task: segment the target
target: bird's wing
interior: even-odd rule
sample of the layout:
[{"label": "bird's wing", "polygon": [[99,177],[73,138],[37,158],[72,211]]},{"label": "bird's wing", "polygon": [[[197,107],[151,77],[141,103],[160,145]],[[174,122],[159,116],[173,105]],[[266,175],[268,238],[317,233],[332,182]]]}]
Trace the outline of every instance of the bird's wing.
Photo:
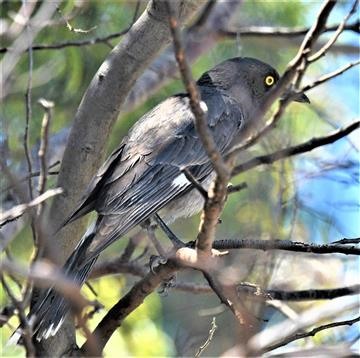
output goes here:
[{"label": "bird's wing", "polygon": [[[190,189],[191,185],[182,172],[185,167],[201,182],[212,170],[212,166],[202,145],[196,131],[188,97],[184,95],[178,95],[168,99],[146,114],[131,130],[123,147],[113,154],[108,163],[98,174],[91,186],[92,190],[88,191],[88,199],[83,199],[85,203],[92,200],[94,208],[102,218],[99,222],[96,235],[86,254],[88,261],[97,255],[115,240],[159,210],[172,200]],[[213,91],[209,93],[202,93],[202,97],[207,107],[208,122],[216,143],[220,151],[224,153],[229,145],[240,129],[242,121],[242,115],[238,105],[228,98]]]}]

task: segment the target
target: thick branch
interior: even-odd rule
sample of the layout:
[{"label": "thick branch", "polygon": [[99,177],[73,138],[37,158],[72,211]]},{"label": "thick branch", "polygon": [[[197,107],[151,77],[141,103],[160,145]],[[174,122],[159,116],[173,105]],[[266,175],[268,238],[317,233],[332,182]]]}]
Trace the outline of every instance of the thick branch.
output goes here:
[{"label": "thick branch", "polygon": [[186,55],[184,49],[181,39],[181,34],[178,26],[178,22],[171,2],[166,2],[169,15],[169,23],[173,39],[175,55],[183,81],[184,85],[189,96],[190,104],[192,112],[195,118],[195,126],[201,142],[209,157],[218,175],[222,176],[228,172],[228,168],[225,164],[213,138],[212,134],[207,124],[206,115],[200,105],[201,99],[195,82],[192,75],[191,70],[186,59]]},{"label": "thick branch", "polygon": [[173,37],[175,56],[177,61],[184,85],[189,95],[191,109],[195,119],[195,127],[204,148],[212,164],[217,175],[215,182],[210,191],[204,207],[199,232],[197,239],[197,248],[205,253],[209,254],[211,250],[211,244],[214,238],[216,226],[221,212],[223,208],[227,191],[227,185],[230,178],[230,174],[228,165],[224,160],[216,145],[206,119],[206,114],[201,107],[201,99],[195,82],[185,56],[185,52],[181,40],[178,25],[171,2],[166,2],[169,15],[169,21],[171,32]]},{"label": "thick branch", "polygon": [[[125,318],[139,306],[143,303],[144,299],[150,294],[164,281],[169,280],[178,268],[177,264],[170,260],[166,264],[156,267],[153,271],[155,272],[150,272],[142,279],[132,287],[130,291],[115,304],[108,312],[98,325],[93,333],[97,339],[101,351],[103,349],[113,333],[122,323]],[[84,354],[88,351],[88,342],[85,342],[81,349]]]},{"label": "thick branch", "polygon": [[[50,212],[51,226],[54,230],[58,229],[69,212],[74,208],[86,186],[101,162],[106,142],[122,105],[131,87],[140,74],[151,62],[157,54],[170,40],[170,36],[167,24],[167,14],[162,1],[152,0],[146,10],[133,26],[131,31],[126,34],[120,44],[116,46],[103,63],[94,77],[82,100],[76,115],[74,121],[65,151],[58,179],[58,183],[65,191],[64,195],[55,199]],[[78,239],[83,226],[80,220],[61,231],[56,241],[61,243],[62,247],[60,251],[64,259],[69,255]],[[188,1],[177,2],[177,11],[180,15],[182,21],[200,5],[195,2]]]},{"label": "thick branch", "polygon": [[[167,12],[163,2],[159,0],[151,0],[144,12],[117,46],[110,53],[98,70],[91,82],[78,108],[64,154],[58,178],[58,185],[64,188],[64,195],[56,197],[50,210],[49,225],[54,231],[60,228],[66,216],[74,209],[89,181],[102,161],[106,143],[121,107],[130,89],[138,77],[170,40],[167,18]],[[80,238],[85,223],[82,219],[59,231],[51,240],[52,246],[58,244],[59,261],[65,261]],[[70,340],[66,342],[58,338],[55,345],[53,339],[49,339],[41,343],[47,355],[59,355],[68,350],[74,343],[74,338],[68,331],[64,338]],[[202,4],[192,0],[176,1],[176,10],[181,21],[185,19],[197,9]],[[58,337],[71,328],[64,324]]]}]

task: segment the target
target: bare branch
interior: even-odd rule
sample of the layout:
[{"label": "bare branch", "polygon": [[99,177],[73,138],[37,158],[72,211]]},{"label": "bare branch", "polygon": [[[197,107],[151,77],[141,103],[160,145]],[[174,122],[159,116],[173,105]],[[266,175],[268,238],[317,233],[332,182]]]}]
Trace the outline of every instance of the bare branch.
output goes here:
[{"label": "bare branch", "polygon": [[[246,282],[242,282],[236,285],[238,292],[259,297],[265,300],[296,301],[319,300],[332,299],[349,295],[355,295],[360,293],[360,285],[355,285],[329,289],[311,289],[296,291],[287,291],[276,289],[264,289],[258,285]],[[113,260],[102,262],[96,265],[92,271],[89,279],[95,279],[106,275],[123,274],[130,274],[136,276],[143,277],[150,271],[145,266],[132,262],[123,262],[120,257]],[[186,282],[180,282],[178,281],[173,289],[196,294],[206,294],[213,293],[212,288],[208,285],[203,285]]]},{"label": "bare branch", "polygon": [[355,0],[350,10],[339,25],[337,29],[334,34],[324,46],[317,52],[308,58],[308,62],[311,63],[316,61],[320,58],[325,55],[328,50],[332,47],[344,29],[347,21],[356,11],[358,4],[358,0]]},{"label": "bare branch", "polygon": [[57,267],[44,261],[38,261],[29,269],[7,260],[2,260],[0,264],[0,271],[24,277],[32,280],[36,286],[46,288],[53,287],[58,292],[65,297],[76,312],[80,312],[86,306],[94,304],[89,301],[81,294],[79,286],[67,278],[59,271]]},{"label": "bare branch", "polygon": [[211,342],[213,338],[215,332],[217,328],[216,322],[216,318],[214,316],[212,319],[211,326],[208,336],[205,342],[199,348],[195,355],[195,358],[199,357],[202,353],[207,347]]},{"label": "bare branch", "polygon": [[[262,107],[255,116],[261,119],[277,98],[284,93],[290,83],[294,82],[298,85],[307,66],[307,58],[310,52],[326,25],[326,22],[335,4],[335,2],[331,0],[326,0],[323,4],[316,19],[304,39],[296,55],[289,63],[287,68],[275,87],[269,93]],[[286,107],[291,103],[292,99],[291,94],[282,99],[279,102],[277,109],[270,119],[266,122],[265,126],[258,131],[250,136],[244,143],[232,150],[229,156],[233,156],[240,151],[249,147],[258,141],[262,137],[275,127],[285,111]]]},{"label": "bare branch", "polygon": [[187,62],[185,52],[181,40],[181,36],[174,10],[171,2],[167,1],[167,8],[169,15],[169,23],[173,39],[175,55],[186,90],[189,95],[191,109],[195,119],[195,127],[202,143],[213,165],[215,170],[219,176],[227,176],[228,169],[222,158],[221,154],[217,148],[216,144],[208,127],[204,111],[202,109],[200,104],[201,100],[196,84],[192,76],[190,67]]},{"label": "bare branch", "polygon": [[[26,111],[25,116],[25,129],[23,139],[23,143],[25,156],[27,164],[28,174],[32,172],[32,165],[31,158],[29,150],[29,128],[32,116],[32,100],[31,96],[32,92],[32,83],[33,61],[33,56],[31,44],[31,34],[30,29],[28,24],[26,27],[26,32],[28,33],[29,41],[28,45],[29,47],[29,51],[28,55],[29,59],[29,69],[27,87],[25,97],[25,107]],[[33,191],[32,180],[30,176],[28,175],[28,188],[30,200],[34,199],[33,198]]]},{"label": "bare branch", "polygon": [[360,292],[360,285],[352,285],[354,286],[343,287],[331,289],[312,289],[297,291],[286,291],[270,289],[266,290],[266,293],[270,295],[272,299],[284,301],[296,301],[315,300],[332,299],[345,296],[359,294]]},{"label": "bare branch", "polygon": [[316,327],[309,331],[300,333],[297,333],[293,335],[288,337],[282,341],[273,345],[268,346],[265,351],[267,352],[278,348],[286,345],[294,341],[305,338],[314,336],[318,333],[324,330],[326,330],[332,328],[344,326],[350,326],[354,324],[355,323],[360,321],[360,316],[357,317],[353,319],[334,322],[330,323]]},{"label": "bare branch", "polygon": [[[249,27],[240,27],[237,29],[228,29],[230,30],[223,29],[219,31],[219,35],[221,36],[233,38],[244,37],[283,37],[287,38],[303,36],[311,29],[307,28],[301,28],[281,27],[259,26],[251,26]],[[344,26],[344,30],[352,31],[359,34],[359,21],[355,22]],[[326,27],[322,31],[322,33],[331,32],[336,31],[340,24]]]},{"label": "bare branch", "polygon": [[359,244],[360,242],[360,238],[356,238],[352,239],[345,238],[334,242],[331,243],[333,244]]},{"label": "bare branch", "polygon": [[16,298],[13,294],[10,288],[7,284],[2,274],[1,275],[1,282],[6,292],[12,303],[17,310],[17,314],[19,317],[20,322],[23,332],[24,344],[26,352],[26,356],[30,358],[33,357],[35,358],[35,348],[32,342],[32,330],[24,310],[23,304],[19,301]]},{"label": "bare branch", "polygon": [[195,127],[200,139],[217,175],[214,185],[210,192],[206,201],[202,215],[200,227],[197,239],[197,248],[205,253],[209,254],[211,250],[211,244],[214,238],[217,223],[225,202],[227,191],[227,186],[230,176],[230,172],[229,163],[225,163],[217,147],[207,123],[205,114],[201,107],[201,99],[195,82],[192,77],[191,70],[186,60],[185,53],[181,40],[177,19],[176,19],[171,1],[166,1],[169,17],[169,21],[171,32],[173,37],[175,56],[178,64],[185,88],[189,95],[191,109],[195,119]]},{"label": "bare branch", "polygon": [[[51,119],[51,110],[55,103],[48,101],[44,99],[39,99],[38,102],[44,109],[45,112],[43,118],[42,122],[40,138],[41,138],[40,142],[40,146],[38,154],[40,162],[40,173],[38,187],[38,194],[41,195],[44,191],[46,186],[47,174],[47,167],[46,154],[48,143],[49,126]],[[39,206],[39,212],[41,212],[41,206]]]},{"label": "bare branch", "polygon": [[305,153],[322,146],[330,144],[340,139],[345,137],[355,130],[360,127],[360,121],[354,121],[349,125],[334,132],[328,135],[321,137],[315,137],[301,144],[295,146],[282,149],[267,155],[264,155],[253,158],[241,164],[236,166],[233,170],[232,175],[237,175],[258,166],[265,164],[271,164],[279,160],[290,157],[296,155]]},{"label": "bare branch", "polygon": [[327,74],[322,76],[312,83],[303,87],[300,92],[305,92],[326,82],[329,80],[334,78],[342,74],[353,67],[359,65],[360,61],[360,60],[357,60],[346,65],[339,69]]},{"label": "bare branch", "polygon": [[30,32],[23,31],[17,38],[14,42],[12,51],[5,54],[5,55],[0,63],[0,67],[2,70],[2,74],[0,84],[0,99],[3,99],[6,95],[7,90],[6,89],[10,75],[18,62],[23,52],[27,50],[40,30],[44,27],[47,19],[51,18],[52,15],[61,1],[59,0],[52,0],[54,1],[42,3],[36,14],[26,25],[28,29],[32,28]]},{"label": "bare branch", "polygon": [[[113,333],[122,323],[125,318],[139,306],[143,303],[144,299],[150,294],[164,281],[169,280],[178,268],[177,264],[170,259],[166,264],[157,266],[153,271],[148,273],[145,277],[135,284],[128,293],[117,302],[108,312],[98,325],[93,333],[97,337],[100,350],[104,350],[103,349]],[[81,351],[86,354],[89,348],[89,343],[87,340],[82,347]]]},{"label": "bare branch", "polygon": [[300,314],[295,321],[291,320],[286,320],[268,328],[260,332],[250,339],[248,346],[252,354],[256,356],[259,354],[276,348],[276,346],[280,346],[289,339],[306,328],[314,325],[326,319],[329,319],[333,317],[338,317],[340,314],[354,310],[358,310],[358,302],[344,302],[340,305],[338,300],[333,301],[329,301],[319,306],[319,305]]},{"label": "bare branch", "polygon": [[266,240],[244,239],[240,239],[238,240],[216,240],[213,244],[213,248],[219,250],[242,249],[251,249],[267,251],[268,250],[281,250],[295,252],[300,252],[322,254],[326,254],[335,253],[349,255],[360,255],[360,248],[353,246],[347,246],[335,244],[315,244],[284,240]]},{"label": "bare branch", "polygon": [[42,203],[44,201],[51,197],[61,194],[64,191],[60,188],[55,188],[57,189],[51,189],[42,194],[26,204],[21,204],[14,207],[5,212],[0,214],[0,227],[4,225],[8,222],[16,219],[20,217],[25,212],[31,208],[35,207]]}]

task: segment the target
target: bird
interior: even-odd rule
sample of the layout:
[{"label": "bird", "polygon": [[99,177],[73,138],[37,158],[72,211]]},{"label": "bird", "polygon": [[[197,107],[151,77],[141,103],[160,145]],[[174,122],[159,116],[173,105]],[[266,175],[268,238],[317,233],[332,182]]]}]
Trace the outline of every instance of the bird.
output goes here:
[{"label": "bird", "polygon": [[[84,283],[101,252],[136,226],[142,224],[155,216],[164,224],[168,225],[181,217],[189,217],[199,212],[203,208],[204,198],[184,173],[185,170],[207,190],[215,176],[215,172],[195,127],[195,119],[190,106],[190,99],[188,93],[181,93],[169,97],[141,117],[122,140],[118,148],[114,150],[92,179],[77,207],[64,222],[64,226],[93,211],[97,211],[97,218],[81,239],[63,267],[64,274],[80,286]],[[236,57],[223,61],[203,74],[196,83],[201,100],[200,105],[206,117],[207,123],[218,149],[222,155],[226,155],[244,139],[245,130],[258,125],[257,111],[262,105],[268,93],[276,84],[280,77],[277,71],[270,65],[257,59],[248,57]],[[33,331],[37,340],[47,339],[57,333],[69,309],[66,300],[52,288],[48,288],[31,308],[29,317],[33,325]],[[305,94],[301,94],[293,99],[299,102],[310,102]]]}]

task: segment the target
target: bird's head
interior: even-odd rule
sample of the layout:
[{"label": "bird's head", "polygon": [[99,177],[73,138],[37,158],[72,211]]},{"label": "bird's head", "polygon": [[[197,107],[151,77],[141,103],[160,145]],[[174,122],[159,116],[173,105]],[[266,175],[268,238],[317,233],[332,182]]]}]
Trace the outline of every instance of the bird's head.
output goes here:
[{"label": "bird's head", "polygon": [[[203,74],[197,82],[199,86],[211,86],[222,90],[238,102],[247,118],[251,117],[251,115],[261,104],[268,93],[276,84],[280,77],[277,71],[271,66],[259,60],[253,58],[237,57],[225,61],[215,66],[215,67]],[[294,101],[301,102],[309,102],[309,99],[303,94],[294,98]]]}]

